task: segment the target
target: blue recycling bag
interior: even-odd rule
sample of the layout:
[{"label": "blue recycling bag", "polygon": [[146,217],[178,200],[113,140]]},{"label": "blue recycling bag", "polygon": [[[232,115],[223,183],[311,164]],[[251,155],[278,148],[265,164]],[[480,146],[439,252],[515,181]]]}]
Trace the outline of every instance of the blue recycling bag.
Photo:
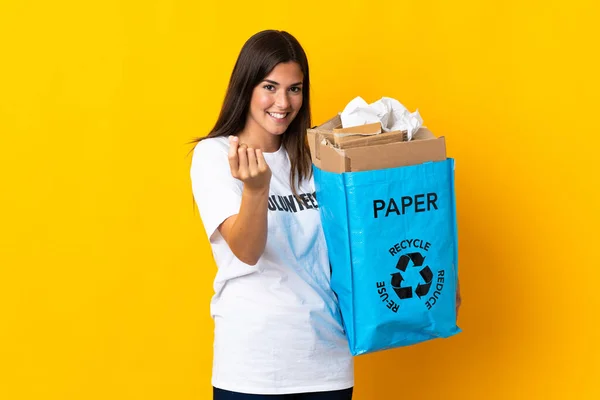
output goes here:
[{"label": "blue recycling bag", "polygon": [[454,185],[454,159],[409,166],[361,172],[331,173],[313,166],[316,189],[332,269],[331,286],[338,297],[344,325],[352,354],[357,355],[414,344],[432,339],[449,337],[462,331],[456,324],[457,248],[457,233]]}]

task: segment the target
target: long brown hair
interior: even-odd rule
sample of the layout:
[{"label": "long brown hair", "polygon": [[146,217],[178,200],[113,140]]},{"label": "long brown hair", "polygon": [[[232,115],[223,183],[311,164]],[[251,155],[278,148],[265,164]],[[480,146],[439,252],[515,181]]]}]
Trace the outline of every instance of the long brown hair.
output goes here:
[{"label": "long brown hair", "polygon": [[194,139],[196,143],[204,139],[224,136],[237,135],[244,129],[254,88],[263,81],[268,74],[280,63],[294,62],[298,63],[303,73],[303,103],[298,113],[285,132],[282,137],[282,145],[288,154],[291,166],[290,183],[293,193],[297,197],[297,183],[310,177],[312,173],[312,166],[306,134],[307,129],[311,126],[309,69],[307,57],[299,42],[289,32],[273,30],[267,30],[257,33],[249,38],[242,48],[233,70],[220,113],[215,125],[207,136]]}]

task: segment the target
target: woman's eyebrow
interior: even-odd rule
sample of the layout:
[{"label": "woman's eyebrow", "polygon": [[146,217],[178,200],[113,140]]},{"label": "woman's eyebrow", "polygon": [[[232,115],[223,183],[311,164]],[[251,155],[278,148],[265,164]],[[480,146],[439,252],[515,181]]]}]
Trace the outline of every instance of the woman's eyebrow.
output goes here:
[{"label": "woman's eyebrow", "polygon": [[[266,79],[265,78],[264,82],[267,82],[274,85],[281,85],[278,82]],[[291,85],[289,86],[298,86],[302,85],[302,82],[298,82]]]}]

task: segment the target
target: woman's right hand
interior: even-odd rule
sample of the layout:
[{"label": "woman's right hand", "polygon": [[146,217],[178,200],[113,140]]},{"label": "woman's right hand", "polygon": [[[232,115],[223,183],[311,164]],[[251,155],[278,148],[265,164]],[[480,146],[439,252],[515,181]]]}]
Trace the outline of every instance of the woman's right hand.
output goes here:
[{"label": "woman's right hand", "polygon": [[249,148],[244,144],[240,145],[238,137],[230,135],[229,140],[230,145],[228,157],[231,173],[233,177],[243,182],[245,190],[258,191],[268,191],[271,177],[271,171],[265,160],[261,150]]}]

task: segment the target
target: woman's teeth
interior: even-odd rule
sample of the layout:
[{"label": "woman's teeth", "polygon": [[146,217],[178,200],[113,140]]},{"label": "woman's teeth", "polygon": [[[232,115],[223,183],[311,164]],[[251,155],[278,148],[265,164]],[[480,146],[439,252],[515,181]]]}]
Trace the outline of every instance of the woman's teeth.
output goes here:
[{"label": "woman's teeth", "polygon": [[268,114],[275,118],[281,119],[285,118],[286,114],[285,113],[281,114],[279,113],[275,113],[269,112]]}]

